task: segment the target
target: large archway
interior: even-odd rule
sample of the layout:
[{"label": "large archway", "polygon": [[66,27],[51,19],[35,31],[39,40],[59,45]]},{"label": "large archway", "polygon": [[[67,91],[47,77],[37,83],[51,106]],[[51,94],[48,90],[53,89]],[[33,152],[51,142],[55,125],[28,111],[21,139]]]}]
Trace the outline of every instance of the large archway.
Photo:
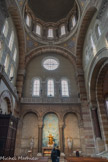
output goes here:
[{"label": "large archway", "polygon": [[[105,89],[107,78],[106,80],[108,66],[108,62],[104,56],[103,54],[103,58],[100,59],[95,66],[93,72],[91,76],[90,83],[90,92],[91,106],[96,108],[98,113],[99,123],[101,123],[100,125],[101,135],[101,139],[103,142],[102,152],[105,148],[105,144],[104,146],[105,143],[107,147],[108,142],[107,139],[107,132],[108,128],[106,126],[108,123],[107,118],[107,114],[105,106],[105,97],[108,92],[107,86]],[[94,75],[95,77],[95,78],[93,77]],[[104,117],[104,118],[102,117],[103,115]],[[95,134],[96,136],[96,133]]]}]

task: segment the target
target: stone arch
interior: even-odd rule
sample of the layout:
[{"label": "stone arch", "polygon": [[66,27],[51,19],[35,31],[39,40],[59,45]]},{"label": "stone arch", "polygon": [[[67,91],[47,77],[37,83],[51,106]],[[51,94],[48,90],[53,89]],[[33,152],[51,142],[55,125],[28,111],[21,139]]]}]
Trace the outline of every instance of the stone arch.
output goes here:
[{"label": "stone arch", "polygon": [[[32,149],[31,148],[32,146],[33,151],[33,155],[35,155],[35,157],[38,151],[38,119],[37,114],[32,111],[28,111],[23,117],[22,122],[21,138],[21,153],[24,157],[24,155],[27,156],[28,150]],[[33,144],[31,147],[31,140],[33,140]]]},{"label": "stone arch", "polygon": [[60,117],[59,113],[55,112],[57,111],[52,110],[50,111],[49,110],[45,111],[42,115],[42,120],[43,120],[45,116],[49,113],[53,113],[54,114],[58,117],[58,121],[60,121]]},{"label": "stone arch", "polygon": [[0,95],[0,101],[1,103],[3,99],[6,100],[8,107],[8,113],[12,113],[13,106],[13,102],[11,94],[8,90],[4,90]]},{"label": "stone arch", "polygon": [[19,65],[17,78],[16,83],[17,90],[19,95],[19,97],[21,97],[22,89],[22,87],[20,83],[19,85],[19,81],[23,83],[25,67],[25,50],[26,52],[25,43],[25,35],[23,21],[21,17],[21,13],[19,12],[21,12],[16,1],[8,0],[7,2],[6,0],[7,6],[7,8],[10,14],[12,19],[15,26],[18,39],[19,51]]},{"label": "stone arch", "polygon": [[53,46],[45,46],[39,47],[35,49],[34,49],[30,52],[27,54],[26,59],[26,66],[27,66],[31,59],[36,56],[43,54],[47,52],[55,52],[67,58],[73,63],[73,64],[76,71],[76,63],[75,65],[76,60],[75,55],[68,50],[62,47],[60,47],[55,45]]},{"label": "stone arch", "polygon": [[65,119],[65,116],[70,113],[72,113],[76,115],[78,119],[78,123],[79,127],[82,126],[83,122],[82,124],[82,121],[80,113],[77,112],[72,110],[71,112],[70,110],[65,112],[64,111],[63,118],[63,123]]},{"label": "stone arch", "polygon": [[[107,127],[106,129],[105,125],[108,124],[106,112],[105,107],[105,101],[104,97],[103,90],[104,81],[106,73],[108,70],[108,49],[106,48],[104,48],[99,51],[98,52],[92,61],[90,68],[90,70],[88,76],[89,76],[88,79],[88,83],[89,87],[88,91],[90,102],[91,109],[92,108],[97,108],[98,115],[100,126],[100,130],[102,138],[103,141],[107,144],[108,144],[107,135]],[[102,118],[102,115],[104,115],[104,118]]]},{"label": "stone arch", "polygon": [[[108,128],[105,127],[105,125],[108,125],[108,119],[105,108],[105,100],[103,92],[103,88],[105,76],[108,71],[108,58],[107,61],[104,62],[100,70],[98,75],[98,79],[96,83],[97,91],[96,93],[97,97],[97,102],[100,115],[100,119],[102,124],[101,123],[102,136],[106,144],[108,144],[107,135]],[[102,118],[102,115],[104,115],[104,118]]]},{"label": "stone arch", "polygon": [[[67,112],[64,117],[64,150],[66,154],[69,154],[69,152],[71,153],[73,151],[79,149],[79,150],[81,149],[80,138],[80,130],[78,124],[78,118],[76,114],[76,113],[71,112]],[[71,148],[69,144],[69,143],[71,142]]]},{"label": "stone arch", "polygon": [[24,117],[27,113],[34,113],[37,117],[38,119],[39,117],[39,113],[35,110],[36,111],[29,109],[25,111],[24,111],[21,116],[22,121]]},{"label": "stone arch", "polygon": [[[99,72],[102,67],[103,67],[106,60],[107,58],[108,60],[107,52],[108,54],[108,49],[106,48],[104,48],[99,51],[98,52],[94,58],[91,64],[90,69],[88,76],[89,76],[88,79],[87,83],[88,82],[90,86],[89,87],[89,91],[88,89],[90,101],[93,103],[97,100],[95,91],[94,91],[96,88],[97,78],[100,76],[98,76],[100,72]],[[105,75],[105,74],[106,73],[102,74]]]},{"label": "stone arch", "polygon": [[81,23],[78,33],[77,38],[76,53],[76,61],[78,74],[78,78],[80,91],[80,95],[81,99],[86,98],[87,100],[86,90],[84,93],[85,85],[83,88],[82,84],[83,83],[79,81],[82,79],[84,84],[84,79],[83,64],[83,60],[82,62],[83,54],[83,49],[84,41],[86,36],[87,30],[89,26],[92,19],[97,10],[96,5],[97,5],[95,1],[95,3],[92,3],[93,1],[89,3],[86,9],[86,11],[84,11],[82,16]]}]

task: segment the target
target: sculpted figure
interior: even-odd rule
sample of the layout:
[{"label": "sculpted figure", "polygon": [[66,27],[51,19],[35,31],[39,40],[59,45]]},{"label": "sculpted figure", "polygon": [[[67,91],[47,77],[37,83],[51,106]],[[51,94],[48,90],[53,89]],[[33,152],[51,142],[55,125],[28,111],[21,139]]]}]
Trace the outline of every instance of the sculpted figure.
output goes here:
[{"label": "sculpted figure", "polygon": [[53,145],[53,138],[52,134],[49,134],[48,139],[49,137],[49,142],[48,143],[49,145]]},{"label": "sculpted figure", "polygon": [[67,144],[69,149],[72,149],[72,138],[68,137],[67,140]]},{"label": "sculpted figure", "polygon": [[32,151],[34,144],[34,140],[35,139],[31,138],[30,144],[30,148]]}]

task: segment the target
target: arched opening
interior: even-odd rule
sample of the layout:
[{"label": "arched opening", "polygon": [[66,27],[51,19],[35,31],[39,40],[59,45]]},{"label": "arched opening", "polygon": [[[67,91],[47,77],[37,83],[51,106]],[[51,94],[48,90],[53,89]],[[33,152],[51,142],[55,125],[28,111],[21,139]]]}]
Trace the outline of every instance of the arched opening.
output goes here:
[{"label": "arched opening", "polygon": [[11,107],[10,102],[8,98],[3,98],[1,101],[1,110],[2,114],[10,114],[11,112]]},{"label": "arched opening", "polygon": [[[26,114],[25,115],[22,122],[23,122],[22,125],[22,130],[21,145],[21,155],[26,156],[28,155],[29,150],[31,150],[32,148],[33,153],[32,151],[33,156],[36,155],[37,155],[38,149],[38,119],[36,114],[32,112],[29,112]],[[31,144],[32,141],[32,146]]]},{"label": "arched opening", "polygon": [[81,148],[80,143],[80,136],[78,123],[78,119],[76,115],[77,114],[71,113],[69,113],[65,115],[64,118],[64,151],[67,155],[68,154],[72,155],[73,151],[78,150],[82,149]]},{"label": "arched opening", "polygon": [[[107,129],[105,125],[108,124],[107,119],[107,111],[105,103],[107,98],[105,98],[107,93],[108,93],[108,89],[106,85],[107,85],[107,71],[108,65],[107,61],[105,61],[106,59],[105,54],[106,56],[106,51],[102,51],[104,52],[100,54],[104,57],[94,63],[94,67],[90,75],[90,79],[89,77],[90,83],[90,94],[91,110],[93,122],[93,124],[95,135],[95,139],[97,146],[97,151],[101,151],[100,152],[105,150],[105,142],[107,145]],[[102,117],[103,115],[104,117],[104,118]]]},{"label": "arched opening", "polygon": [[44,147],[49,147],[58,146],[59,144],[59,131],[58,122],[58,118],[56,114],[54,113],[49,113],[45,115],[43,119],[43,130],[42,145]]}]

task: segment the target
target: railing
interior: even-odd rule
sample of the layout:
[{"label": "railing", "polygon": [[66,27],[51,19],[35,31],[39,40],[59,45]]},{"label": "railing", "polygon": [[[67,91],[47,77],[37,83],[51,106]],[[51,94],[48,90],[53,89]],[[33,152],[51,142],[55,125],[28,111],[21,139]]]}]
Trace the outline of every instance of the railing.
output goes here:
[{"label": "railing", "polygon": [[39,104],[46,103],[55,103],[56,105],[56,103],[60,104],[58,103],[62,104],[63,102],[65,104],[74,103],[72,104],[76,103],[80,103],[80,99],[79,99],[77,95],[77,97],[75,96],[71,97],[63,97],[59,98],[53,97],[33,97],[25,98],[27,97],[21,98],[21,103],[41,103]]}]

